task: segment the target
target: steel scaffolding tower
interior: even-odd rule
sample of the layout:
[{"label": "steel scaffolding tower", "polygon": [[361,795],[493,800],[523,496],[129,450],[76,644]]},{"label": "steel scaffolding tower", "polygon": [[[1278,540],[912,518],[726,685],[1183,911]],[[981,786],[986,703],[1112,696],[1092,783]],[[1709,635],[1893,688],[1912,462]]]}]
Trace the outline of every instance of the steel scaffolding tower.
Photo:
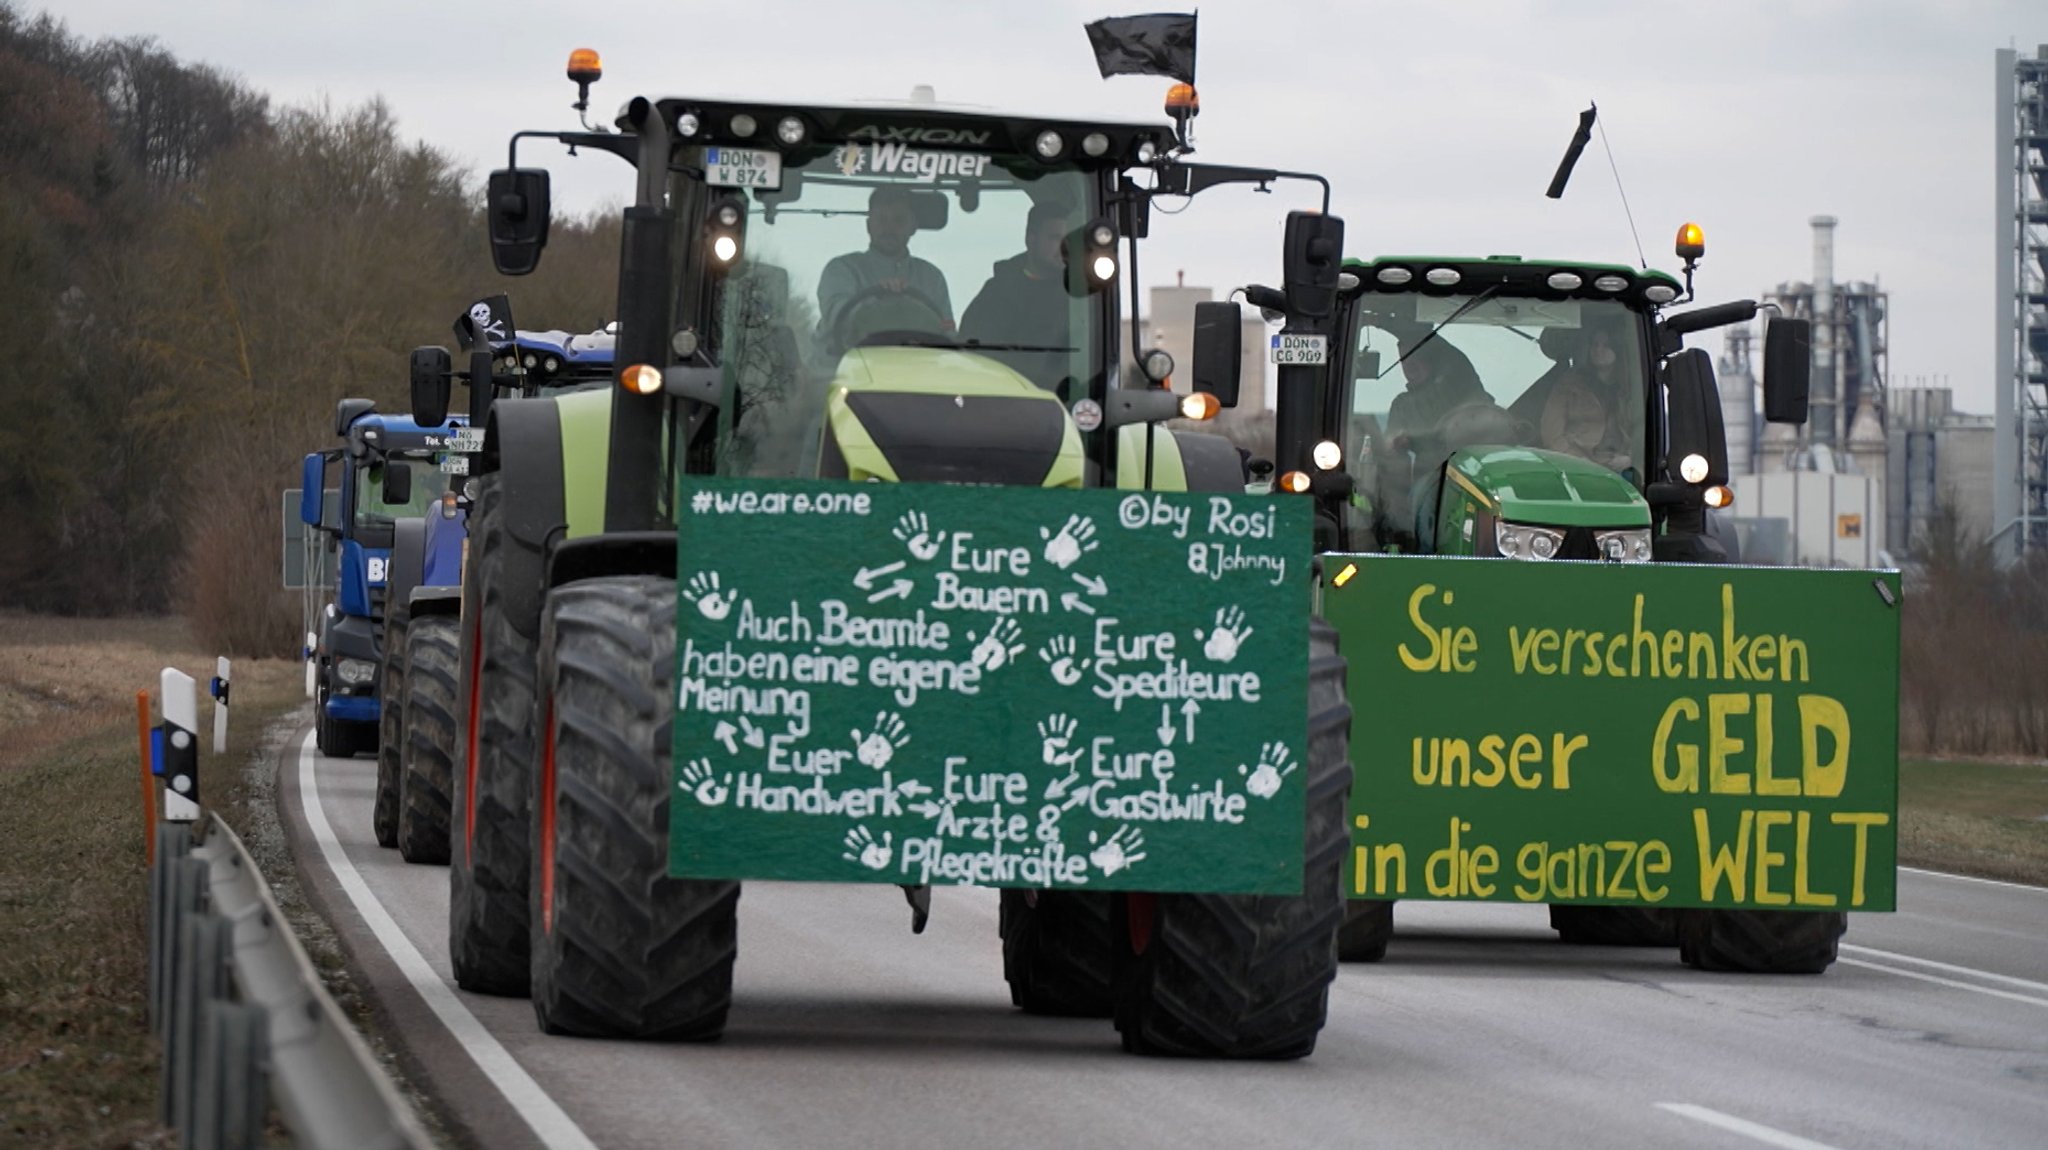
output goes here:
[{"label": "steel scaffolding tower", "polygon": [[1997,50],[1997,225],[1998,229],[1996,402],[1997,433],[1994,450],[1993,530],[2001,554],[2010,558],[2048,546],[2048,45],[2041,46],[2033,59],[2011,50]]}]

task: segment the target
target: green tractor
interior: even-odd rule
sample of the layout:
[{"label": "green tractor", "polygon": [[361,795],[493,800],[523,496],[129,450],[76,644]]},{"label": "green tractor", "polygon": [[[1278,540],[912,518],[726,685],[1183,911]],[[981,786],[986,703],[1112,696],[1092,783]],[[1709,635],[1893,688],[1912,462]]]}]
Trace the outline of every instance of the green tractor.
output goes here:
[{"label": "green tractor", "polygon": [[[1329,378],[1319,400],[1310,465],[1282,476],[1282,486],[1309,493],[1317,502],[1318,551],[1483,557],[1526,561],[1593,560],[1617,563],[1727,563],[1731,556],[1716,514],[1732,502],[1722,408],[1708,352],[1682,346],[1688,334],[1753,319],[1761,305],[1747,300],[1669,313],[1668,307],[1690,301],[1693,269],[1705,248],[1698,228],[1689,223],[1678,235],[1685,282],[1656,271],[1571,261],[1406,257],[1345,261]],[[1711,969],[1819,972],[1833,961],[1846,916],[1835,912],[1552,905],[1551,926],[1568,942],[1617,945],[1678,945],[1686,962]],[[1802,423],[1806,417],[1808,322],[1776,317],[1767,327],[1764,414],[1773,422]],[[1377,961],[1387,949],[1394,903],[1361,898],[1350,903],[1340,945],[1346,961]],[[1280,294],[1253,286],[1252,302],[1275,305]]]},{"label": "green tractor", "polygon": [[[715,1038],[724,1029],[731,997],[740,883],[670,877],[671,723],[676,708],[678,483],[692,477],[1244,492],[1248,473],[1241,453],[1221,438],[1158,425],[1235,403],[1235,348],[1210,347],[1195,366],[1196,395],[1160,387],[1174,369],[1166,353],[1118,346],[1123,283],[1135,310],[1137,241],[1147,234],[1153,195],[1188,196],[1221,182],[1265,185],[1290,174],[1184,163],[1185,134],[1154,124],[999,115],[917,101],[857,106],[635,97],[608,131],[519,133],[512,167],[489,178],[489,236],[499,271],[532,271],[548,238],[549,176],[516,164],[520,139],[549,138],[580,151],[610,151],[635,167],[633,204],[624,210],[614,388],[494,404],[476,462],[472,534],[461,612],[460,734],[451,864],[451,952],[457,981],[468,990],[530,996],[545,1032],[667,1039]],[[1127,1050],[1208,1057],[1303,1057],[1314,1049],[1335,970],[1349,776],[1344,663],[1320,622],[1302,627],[1309,662],[1303,893],[1293,896],[1006,889],[1000,894],[1003,955],[1013,1000],[1027,1012],[1114,1016]],[[1288,310],[1328,314],[1339,269],[1342,222],[1310,212],[1288,220]],[[423,412],[446,407],[447,386],[423,375],[414,400]],[[586,89],[598,75],[594,53],[571,56],[570,78]],[[980,306],[1006,274],[1022,279],[1014,302]],[[1283,386],[1282,406],[1303,414],[1311,392]],[[906,885],[916,924],[928,906],[928,889]]]}]

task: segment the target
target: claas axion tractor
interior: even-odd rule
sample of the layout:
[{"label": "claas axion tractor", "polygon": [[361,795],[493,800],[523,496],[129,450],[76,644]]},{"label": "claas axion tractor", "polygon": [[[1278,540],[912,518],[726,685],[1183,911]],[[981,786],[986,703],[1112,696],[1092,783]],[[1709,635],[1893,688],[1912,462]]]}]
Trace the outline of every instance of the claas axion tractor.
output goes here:
[{"label": "claas axion tractor", "polygon": [[[859,106],[635,97],[610,131],[520,132],[510,166],[488,180],[490,242],[500,272],[523,275],[538,264],[548,235],[548,173],[518,166],[517,144],[534,137],[624,158],[638,174],[623,224],[613,387],[493,404],[473,466],[469,553],[464,578],[451,841],[451,960],[458,983],[475,991],[530,995],[543,1030],[596,1035],[706,1039],[722,1032],[731,1000],[739,882],[669,876],[677,584],[677,482],[690,476],[1245,492],[1244,457],[1223,438],[1159,426],[1235,404],[1235,348],[1214,332],[1196,358],[1192,396],[1165,389],[1172,358],[1157,350],[1120,347],[1122,284],[1136,307],[1135,262],[1154,195],[1188,196],[1224,182],[1267,186],[1291,173],[1185,162],[1188,88],[1168,104],[1181,126],[990,114],[923,101]],[[1015,1001],[1029,1011],[1114,1015],[1127,1050],[1236,1057],[1298,1057],[1314,1049],[1335,970],[1346,793],[1344,666],[1329,628],[1302,620],[1310,729],[1300,895],[1002,891],[1005,967]],[[1053,335],[976,336],[948,297],[948,277],[978,284],[1044,220],[1056,227],[1063,281]],[[1289,216],[1282,304],[1290,315],[1330,314],[1342,252],[1342,222],[1322,212]],[[866,231],[915,230],[926,271],[834,292],[828,262],[867,243]],[[415,414],[438,419],[448,406],[448,372],[415,368]],[[1281,383],[1281,417],[1307,429],[1313,381],[1289,375]],[[1311,437],[1281,443],[1284,470],[1308,468]],[[569,68],[586,98],[597,59],[579,50]]]}]

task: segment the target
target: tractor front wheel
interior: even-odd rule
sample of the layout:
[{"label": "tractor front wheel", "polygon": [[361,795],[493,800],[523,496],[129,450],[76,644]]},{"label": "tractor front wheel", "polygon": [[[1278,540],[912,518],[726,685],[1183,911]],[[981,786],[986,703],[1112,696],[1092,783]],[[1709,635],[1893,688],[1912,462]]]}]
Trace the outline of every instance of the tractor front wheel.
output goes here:
[{"label": "tractor front wheel", "polygon": [[1352,900],[1346,903],[1346,910],[1338,941],[1340,960],[1344,962],[1378,962],[1384,958],[1393,930],[1394,900]]},{"label": "tractor front wheel", "polygon": [[542,579],[539,557],[521,544],[504,524],[502,472],[481,476],[470,526],[472,562],[467,565],[462,622],[464,645],[459,678],[458,747],[453,769],[450,877],[450,946],[452,970],[460,987],[478,993],[518,996],[528,994],[530,973],[528,899],[530,859],[528,793],[532,787],[536,701],[534,685],[539,619],[513,619],[507,587],[512,580]]},{"label": "tractor front wheel", "polygon": [[1116,895],[1082,891],[1030,891],[1006,889],[1000,892],[999,931],[1003,945],[1004,969],[1014,1005],[1033,1015],[1106,1018],[1113,1014],[1111,904]]},{"label": "tractor front wheel", "polygon": [[1256,1059],[1294,1059],[1311,1054],[1327,1016],[1328,989],[1338,970],[1337,936],[1345,911],[1340,871],[1349,843],[1347,811],[1352,772],[1347,752],[1351,712],[1346,700],[1346,668],[1333,627],[1315,618],[1310,628],[1303,894],[1296,896],[1192,894],[1131,894],[1117,897],[1112,935],[1117,944],[1115,1019],[1125,1050],[1139,1054]]},{"label": "tractor front wheel", "polygon": [[1843,912],[1769,911],[1738,909],[1688,909],[1677,911],[1677,931],[1681,960],[1691,967],[1711,971],[1776,974],[1820,974],[1836,961],[1840,937],[1846,932],[1847,916]]},{"label": "tractor front wheel", "polygon": [[373,805],[373,830],[379,846],[388,848],[397,846],[400,803],[400,784],[404,738],[403,708],[406,630],[409,616],[405,606],[392,607],[386,626],[386,655],[382,668],[380,731],[375,795]]},{"label": "tractor front wheel", "polygon": [[429,616],[412,620],[407,637],[404,712],[405,743],[402,749],[398,846],[407,862],[444,865],[450,860],[452,762],[456,744],[459,650],[456,620],[445,616]]},{"label": "tractor front wheel", "polygon": [[673,579],[633,576],[590,579],[552,590],[547,597],[541,643],[542,741],[535,791],[531,911],[532,995],[537,1018],[544,1032],[639,1039],[708,1040],[721,1035],[728,1015],[737,945],[738,882],[669,878],[669,805],[675,789],[671,755],[676,597]]}]

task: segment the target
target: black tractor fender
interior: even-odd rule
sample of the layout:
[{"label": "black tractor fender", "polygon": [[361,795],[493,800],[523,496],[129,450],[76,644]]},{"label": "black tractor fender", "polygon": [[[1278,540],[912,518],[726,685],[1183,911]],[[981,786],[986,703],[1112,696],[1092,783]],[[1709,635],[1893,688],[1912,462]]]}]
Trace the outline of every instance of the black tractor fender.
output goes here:
[{"label": "black tractor fender", "polygon": [[406,517],[395,520],[393,528],[393,543],[387,578],[387,603],[406,603],[423,576],[425,519],[421,517]]},{"label": "black tractor fender", "polygon": [[502,586],[508,611],[521,629],[539,620],[547,577],[547,545],[565,530],[564,460],[559,413],[554,402],[545,398],[499,400],[491,406],[482,458],[483,469],[501,472],[503,525],[517,546],[507,549],[504,561],[513,567]]},{"label": "black tractor fender", "polygon": [[674,531],[639,531],[606,533],[557,543],[548,554],[547,585],[550,589],[583,579],[605,576],[652,575],[675,579],[677,565],[677,537]]},{"label": "black tractor fender", "polygon": [[1243,495],[1248,480],[1244,459],[1234,444],[1221,435],[1174,430],[1173,437],[1180,452],[1188,492],[1226,492]]},{"label": "black tractor fender", "polygon": [[461,587],[416,587],[411,592],[407,602],[412,619],[436,616],[454,617],[461,613]]}]

